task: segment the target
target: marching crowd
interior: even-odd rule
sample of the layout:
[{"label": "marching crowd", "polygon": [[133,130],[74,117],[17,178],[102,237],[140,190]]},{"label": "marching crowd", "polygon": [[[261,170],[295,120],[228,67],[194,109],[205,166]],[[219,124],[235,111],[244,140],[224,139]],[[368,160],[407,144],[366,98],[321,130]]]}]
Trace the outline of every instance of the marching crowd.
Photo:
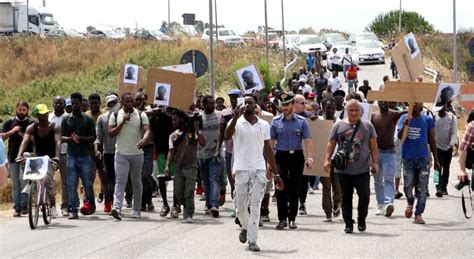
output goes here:
[{"label": "marching crowd", "polygon": [[[407,107],[402,103],[377,102],[379,109],[369,120],[361,119],[361,106],[371,88],[367,80],[357,89],[357,71],[351,61],[341,63],[349,87],[345,92],[336,67],[332,74],[312,56],[307,68],[302,68],[283,86],[277,83],[270,93],[255,92],[246,94],[237,89],[227,92],[230,104],[227,108],[223,97],[198,96],[188,112],[170,107],[153,107],[146,103],[147,95],[141,90],[134,94],[126,93],[121,96],[113,92],[106,94],[104,107],[102,97],[93,93],[86,98],[81,93],[73,93],[67,98],[56,96],[52,101],[52,111],[46,104],[36,104],[31,113],[29,104],[23,101],[17,102],[16,116],[3,123],[2,139],[8,141],[8,170],[13,186],[14,218],[27,213],[28,183],[21,178],[24,158],[45,155],[58,164],[61,183],[61,202],[55,200],[54,170],[48,169],[47,184],[48,196],[53,216],[57,216],[57,205],[62,216],[77,220],[79,213],[91,216],[103,202],[103,210],[117,220],[121,220],[123,203],[133,211],[131,217],[140,218],[142,212],[154,211],[153,195],[158,191],[162,199],[160,216],[182,217],[186,223],[192,223],[195,210],[195,194],[203,197],[206,216],[219,217],[219,208],[225,201],[228,187],[235,204],[234,221],[241,226],[239,241],[249,244],[250,251],[260,251],[257,244],[258,226],[269,221],[269,204],[272,199],[277,203],[277,230],[297,229],[296,215],[306,215],[306,195],[322,187],[322,206],[326,223],[342,214],[346,233],[352,233],[356,219],[358,231],[365,231],[369,205],[370,183],[373,176],[376,201],[376,215],[390,217],[395,211],[394,200],[406,196],[405,217],[410,218],[414,215],[414,224],[424,224],[423,214],[427,205],[429,176],[432,169],[439,175],[435,196],[448,195],[447,189],[453,147],[457,141],[457,119],[447,105],[435,115],[418,103],[414,104],[412,120],[407,121]],[[303,177],[303,170],[313,168],[313,149],[326,148],[324,169],[331,177]],[[333,124],[330,136],[314,136],[308,124],[315,120],[331,120]],[[474,141],[474,122],[471,122],[460,146],[463,159]],[[312,147],[314,137],[328,138],[327,147]],[[356,217],[352,215],[354,189],[359,197]],[[97,175],[100,183],[100,193],[95,197],[93,186]],[[167,184],[173,180],[173,197],[167,197]],[[460,179],[466,179],[465,169],[461,166]],[[409,128],[405,141],[401,142],[405,128]],[[270,124],[262,116],[274,116]],[[403,192],[399,191],[400,180],[403,175]]]}]

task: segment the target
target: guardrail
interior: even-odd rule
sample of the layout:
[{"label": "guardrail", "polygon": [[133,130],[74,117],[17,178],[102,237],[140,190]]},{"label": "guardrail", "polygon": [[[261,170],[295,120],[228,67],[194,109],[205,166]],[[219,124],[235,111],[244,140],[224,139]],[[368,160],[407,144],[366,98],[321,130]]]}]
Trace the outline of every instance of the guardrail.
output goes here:
[{"label": "guardrail", "polygon": [[438,72],[433,69],[429,68],[430,67],[426,67],[425,66],[424,73],[433,77],[433,82],[436,83],[440,82],[441,81],[441,77]]},{"label": "guardrail", "polygon": [[293,60],[284,67],[284,74],[283,78],[280,82],[281,86],[282,84],[283,86],[286,81],[286,75],[288,70],[295,65],[297,60],[297,56],[294,51],[293,49],[291,52],[292,57],[293,55]]}]

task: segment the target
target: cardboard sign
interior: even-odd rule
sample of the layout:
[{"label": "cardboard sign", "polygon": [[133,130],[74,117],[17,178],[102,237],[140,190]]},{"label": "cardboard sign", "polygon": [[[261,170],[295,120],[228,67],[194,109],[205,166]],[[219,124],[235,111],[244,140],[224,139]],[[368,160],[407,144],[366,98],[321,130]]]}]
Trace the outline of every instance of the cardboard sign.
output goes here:
[{"label": "cardboard sign", "polygon": [[26,159],[25,168],[23,174],[23,179],[28,180],[36,180],[43,179],[46,175],[48,170],[49,164],[49,158],[48,156],[45,156],[41,157],[31,157]]},{"label": "cardboard sign", "polygon": [[251,93],[255,90],[261,90],[265,88],[262,78],[255,65],[250,65],[248,66],[243,68],[236,71],[236,76],[242,91],[246,93]]},{"label": "cardboard sign", "polygon": [[399,102],[409,102],[432,103],[436,98],[439,84],[433,83],[406,82],[405,82],[397,81],[389,81],[385,83],[385,87],[383,91],[368,91],[367,101],[376,101]]},{"label": "cardboard sign", "polygon": [[270,124],[271,126],[271,123],[274,117],[273,114],[268,114],[267,112],[263,113],[265,111],[262,111],[262,113],[258,115],[259,118],[264,120]]},{"label": "cardboard sign", "polygon": [[148,103],[182,109],[184,111],[188,111],[193,102],[196,83],[196,77],[192,74],[188,74],[177,72],[164,70],[159,68],[151,68],[148,72],[147,84],[146,91],[148,99]]},{"label": "cardboard sign", "polygon": [[140,89],[145,87],[145,70],[141,67],[136,65],[130,64],[124,64],[121,68],[118,79],[118,92],[120,97],[127,92],[134,94]]},{"label": "cardboard sign", "polygon": [[422,58],[421,52],[414,36],[412,32],[404,37],[404,39],[400,40],[392,50],[391,53],[392,59],[396,65],[398,73],[400,77],[401,81],[415,81],[418,76],[424,72],[424,66]]},{"label": "cardboard sign", "polygon": [[193,74],[193,70],[192,63],[188,63],[186,64],[182,64],[178,65],[168,66],[160,67],[161,69],[171,71],[184,73]]},{"label": "cardboard sign", "polygon": [[313,162],[312,169],[308,170],[305,165],[305,169],[302,175],[317,176],[326,177],[330,177],[330,174],[324,171],[324,163],[326,155],[326,149],[329,137],[332,127],[334,123],[332,120],[314,120],[316,121],[307,120],[309,126],[311,131],[313,144]]}]

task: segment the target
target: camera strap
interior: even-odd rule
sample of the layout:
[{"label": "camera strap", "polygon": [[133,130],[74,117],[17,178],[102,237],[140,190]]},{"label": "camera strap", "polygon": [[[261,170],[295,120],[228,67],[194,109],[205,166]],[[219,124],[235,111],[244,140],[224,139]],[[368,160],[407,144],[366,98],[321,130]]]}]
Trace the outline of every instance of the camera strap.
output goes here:
[{"label": "camera strap", "polygon": [[351,137],[348,143],[345,144],[348,144],[344,146],[344,150],[347,156],[348,156],[351,151],[352,151],[352,147],[354,139],[358,130],[360,126],[361,121],[360,118],[356,124],[355,129],[354,129]]},{"label": "camera strap", "polygon": [[[472,212],[470,217],[469,215],[468,217],[467,212],[466,203],[463,189],[462,192],[461,190],[462,196],[462,207],[464,215],[466,219],[470,219],[472,216]],[[471,205],[471,210],[472,208],[472,199],[471,186],[466,186],[469,192],[469,196]],[[466,188],[462,188],[464,189]]]}]

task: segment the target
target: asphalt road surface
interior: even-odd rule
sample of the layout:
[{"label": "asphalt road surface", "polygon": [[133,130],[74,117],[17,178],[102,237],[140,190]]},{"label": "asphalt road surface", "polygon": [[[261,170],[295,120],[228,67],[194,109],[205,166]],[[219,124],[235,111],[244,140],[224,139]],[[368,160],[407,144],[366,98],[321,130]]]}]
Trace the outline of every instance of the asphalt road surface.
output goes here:
[{"label": "asphalt road surface", "polygon": [[[72,221],[65,218],[53,219],[52,225],[46,226],[40,220],[38,229],[32,231],[29,227],[27,217],[16,218],[6,217],[1,218],[0,227],[0,258],[20,257],[35,258],[58,257],[64,258],[89,257],[103,258],[158,257],[177,258],[190,257],[203,258],[216,257],[225,258],[248,257],[364,257],[383,258],[389,257],[450,258],[471,258],[474,251],[474,221],[465,219],[462,213],[460,195],[453,187],[458,169],[457,157],[452,161],[452,172],[448,191],[450,195],[436,199],[432,175],[430,181],[430,194],[424,215],[426,225],[416,225],[404,216],[405,199],[395,200],[395,213],[389,218],[374,215],[375,201],[372,181],[371,186],[372,192],[366,233],[356,232],[350,235],[343,233],[344,225],[340,216],[331,223],[323,223],[324,215],[321,206],[321,190],[308,195],[307,204],[308,216],[297,216],[298,230],[275,231],[276,219],[276,203],[270,203],[271,221],[260,228],[258,243],[263,250],[258,253],[251,252],[238,241],[239,229],[230,217],[233,207],[228,194],[228,200],[221,209],[221,217],[216,219],[203,214],[204,203],[196,197],[195,224],[184,224],[182,219],[161,218],[158,211],[162,208],[160,197],[154,199],[157,212],[151,213],[142,213],[142,219],[124,218],[120,223],[102,212],[102,205],[98,205],[98,210],[93,216],[80,216],[79,220]],[[360,75],[361,79],[368,78],[373,86],[377,86],[383,75],[389,72],[387,66],[363,66]],[[125,209],[125,213],[131,213],[130,209]],[[353,204],[357,204],[356,195]],[[170,189],[168,198],[172,195]]]}]

